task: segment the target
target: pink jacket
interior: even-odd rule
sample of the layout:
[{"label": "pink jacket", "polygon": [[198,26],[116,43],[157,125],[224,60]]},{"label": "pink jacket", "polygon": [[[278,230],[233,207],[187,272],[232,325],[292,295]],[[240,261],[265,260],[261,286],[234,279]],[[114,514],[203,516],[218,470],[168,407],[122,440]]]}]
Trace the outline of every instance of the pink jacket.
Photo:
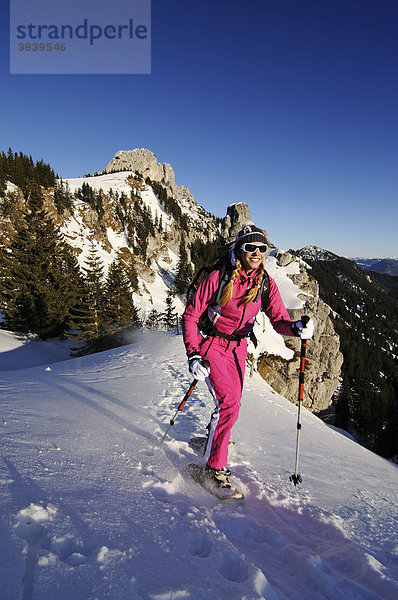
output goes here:
[{"label": "pink jacket", "polygon": [[[252,284],[256,271],[249,274],[243,271],[240,277],[234,281],[234,294],[232,300],[222,308],[218,305],[212,306],[218,289],[219,275],[219,270],[215,270],[204,278],[187,306],[182,319],[184,341],[188,356],[194,353],[199,353],[199,343],[203,338],[199,335],[197,327],[199,319],[206,309],[211,307],[207,313],[219,332],[244,336],[249,334],[253,326],[254,320],[261,308],[261,299],[259,298],[245,307],[241,301]],[[277,332],[283,335],[292,336],[291,321],[286,308],[283,303],[275,281],[270,276],[270,291],[268,303],[265,312]]]}]

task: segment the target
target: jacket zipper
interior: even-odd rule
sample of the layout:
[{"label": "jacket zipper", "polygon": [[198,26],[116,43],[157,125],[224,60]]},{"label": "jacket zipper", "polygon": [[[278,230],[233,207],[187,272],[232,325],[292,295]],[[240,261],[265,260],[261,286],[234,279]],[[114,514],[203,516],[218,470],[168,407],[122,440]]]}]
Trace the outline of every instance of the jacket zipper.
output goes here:
[{"label": "jacket zipper", "polygon": [[[233,332],[232,335],[234,335],[237,330],[241,327],[245,314],[246,308],[246,304],[243,308],[242,316],[238,325]],[[249,290],[250,288],[250,276],[249,276],[247,281],[248,281],[247,289]],[[230,342],[230,340],[227,345],[227,349],[229,348]]]}]

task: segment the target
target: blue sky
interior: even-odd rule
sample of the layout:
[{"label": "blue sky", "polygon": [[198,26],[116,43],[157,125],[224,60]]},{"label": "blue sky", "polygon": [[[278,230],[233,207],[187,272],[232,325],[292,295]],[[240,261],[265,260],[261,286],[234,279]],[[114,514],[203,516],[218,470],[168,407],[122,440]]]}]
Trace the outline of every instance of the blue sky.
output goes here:
[{"label": "blue sky", "polygon": [[161,162],[169,162],[175,170],[177,183],[189,187],[196,201],[213,214],[223,217],[230,202],[247,201],[254,221],[267,230],[273,243],[285,249],[314,244],[345,256],[398,256],[398,68],[398,6],[395,1],[283,0],[228,0],[212,1],[152,0],[152,71],[150,75],[9,75],[9,15],[6,3],[2,3],[0,33],[0,148],[31,154],[35,160],[42,158],[62,177],[73,177],[103,169],[117,151],[143,147],[151,149]]}]

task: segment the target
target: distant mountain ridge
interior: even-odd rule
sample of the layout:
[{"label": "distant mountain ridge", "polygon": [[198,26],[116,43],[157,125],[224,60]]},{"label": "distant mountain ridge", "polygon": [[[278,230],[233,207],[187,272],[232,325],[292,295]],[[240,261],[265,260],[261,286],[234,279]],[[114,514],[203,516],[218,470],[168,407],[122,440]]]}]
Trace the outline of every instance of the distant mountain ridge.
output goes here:
[{"label": "distant mountain ridge", "polygon": [[358,257],[354,258],[351,258],[351,260],[355,261],[359,266],[367,270],[371,270],[380,273],[392,276],[398,276],[398,258],[394,257],[384,258],[365,258]]},{"label": "distant mountain ridge", "polygon": [[[392,276],[398,276],[398,257],[378,258],[349,257],[349,259],[365,270],[369,270]],[[298,252],[301,258],[310,260],[325,261],[334,260],[340,256],[327,250],[314,245],[309,245],[299,250]]]}]

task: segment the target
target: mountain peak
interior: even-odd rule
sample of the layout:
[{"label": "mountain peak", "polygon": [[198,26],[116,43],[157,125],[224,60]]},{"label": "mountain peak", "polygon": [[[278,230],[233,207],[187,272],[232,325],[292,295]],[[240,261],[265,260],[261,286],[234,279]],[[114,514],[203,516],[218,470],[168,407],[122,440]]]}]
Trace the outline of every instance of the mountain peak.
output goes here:
[{"label": "mountain peak", "polygon": [[331,252],[314,245],[310,245],[300,249],[296,254],[305,260],[330,261],[334,260],[339,257]]},{"label": "mountain peak", "polygon": [[110,161],[105,169],[105,173],[110,173],[122,171],[133,171],[142,175],[144,179],[148,178],[156,182],[163,183],[168,186],[177,199],[181,199],[184,196],[191,196],[186,186],[178,186],[175,181],[175,174],[172,166],[168,163],[159,163],[156,156],[151,150],[143,148],[138,148],[131,150],[121,150],[117,152],[112,160]]}]

